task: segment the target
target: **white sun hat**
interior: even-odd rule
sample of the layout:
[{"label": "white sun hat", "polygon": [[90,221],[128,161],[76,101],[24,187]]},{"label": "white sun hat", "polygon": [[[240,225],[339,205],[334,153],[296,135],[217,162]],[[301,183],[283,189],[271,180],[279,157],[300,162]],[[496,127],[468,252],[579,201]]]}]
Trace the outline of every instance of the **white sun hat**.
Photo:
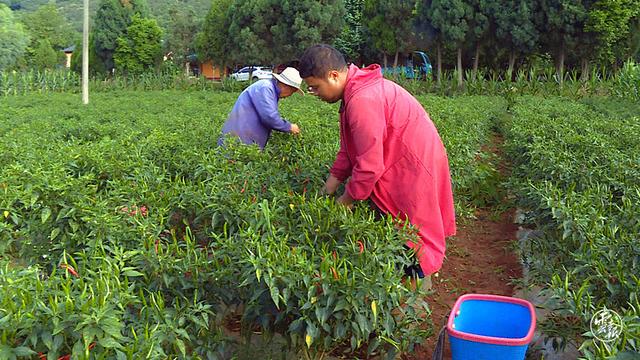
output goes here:
[{"label": "white sun hat", "polygon": [[273,72],[273,76],[280,82],[286,85],[296,88],[300,93],[304,95],[304,93],[301,88],[302,80],[299,74],[298,70],[292,67],[287,67],[279,74]]}]

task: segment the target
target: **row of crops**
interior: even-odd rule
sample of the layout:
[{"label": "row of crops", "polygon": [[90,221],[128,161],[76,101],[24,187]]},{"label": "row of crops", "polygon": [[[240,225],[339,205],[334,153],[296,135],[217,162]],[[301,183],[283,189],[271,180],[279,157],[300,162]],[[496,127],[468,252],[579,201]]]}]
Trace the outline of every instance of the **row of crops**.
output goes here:
[{"label": "row of crops", "polygon": [[[457,73],[453,71],[444,71],[440,80],[430,76],[421,80],[392,78],[414,94],[467,95],[502,95],[512,92],[519,94],[542,95],[556,94],[576,98],[604,94],[640,101],[640,65],[630,61],[614,73],[606,68],[594,69],[589,73],[580,74],[576,71],[566,72],[561,80],[558,76],[555,67],[541,67],[533,66],[527,69],[521,69],[511,74],[481,70],[475,71],[467,71],[463,74],[464,86],[459,86]],[[117,75],[104,78],[94,77],[89,81],[91,91],[116,91],[127,90],[131,91],[170,90],[219,90],[237,92],[247,85],[227,78],[220,82],[214,82],[201,77],[188,77],[181,73],[159,72],[125,76]],[[33,93],[70,92],[80,93],[81,89],[81,78],[79,74],[68,70],[48,70],[40,71],[33,70],[21,72],[0,72],[0,96],[28,95]]]},{"label": "row of crops", "polygon": [[[523,256],[526,264],[531,268],[534,282],[547,286],[543,294],[547,299],[546,307],[552,311],[542,326],[548,336],[554,336],[577,345],[587,359],[603,359],[618,354],[619,358],[635,358],[640,351],[640,255],[640,122],[638,106],[619,103],[612,106],[603,101],[569,102],[564,99],[546,99],[526,97],[518,100],[512,108],[512,116],[500,124],[507,140],[506,150],[514,165],[511,187],[519,198],[519,206],[525,210],[529,224],[538,230],[537,235],[525,243]],[[607,342],[599,341],[591,330],[590,323],[595,313],[605,308],[613,310],[621,317],[620,335]]]},{"label": "row of crops", "polygon": [[[401,280],[401,266],[409,261],[401,245],[415,235],[388,219],[377,220],[365,203],[350,211],[335,205],[332,199],[317,195],[338,146],[337,108],[308,97],[294,97],[281,102],[282,113],[302,127],[304,133],[297,138],[275,133],[264,153],[253,148],[231,146],[223,150],[215,146],[222,122],[234,103],[236,94],[197,92],[114,92],[95,95],[89,107],[78,106],[77,95],[55,94],[4,98],[0,111],[0,358],[57,358],[70,354],[75,358],[194,358],[213,359],[257,351],[246,345],[251,334],[282,339],[275,354],[287,352],[297,357],[320,358],[329,353],[362,357],[369,353],[393,354],[411,350],[434,332],[422,294],[409,290]],[[493,173],[480,151],[505,106],[500,98],[472,97],[453,99],[421,98],[437,124],[450,155],[458,212],[469,216],[471,204],[487,195],[478,190]],[[264,351],[253,356],[266,357]]]}]

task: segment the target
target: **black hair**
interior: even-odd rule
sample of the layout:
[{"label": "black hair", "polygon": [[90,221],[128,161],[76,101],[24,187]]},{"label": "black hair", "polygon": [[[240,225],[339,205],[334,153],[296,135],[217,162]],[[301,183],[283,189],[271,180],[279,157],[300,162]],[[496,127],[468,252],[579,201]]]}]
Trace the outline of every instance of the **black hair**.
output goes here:
[{"label": "black hair", "polygon": [[304,78],[312,76],[317,77],[324,77],[329,71],[334,70],[342,71],[348,67],[343,54],[331,46],[324,44],[319,44],[307,48],[299,60],[298,69],[301,77]]}]

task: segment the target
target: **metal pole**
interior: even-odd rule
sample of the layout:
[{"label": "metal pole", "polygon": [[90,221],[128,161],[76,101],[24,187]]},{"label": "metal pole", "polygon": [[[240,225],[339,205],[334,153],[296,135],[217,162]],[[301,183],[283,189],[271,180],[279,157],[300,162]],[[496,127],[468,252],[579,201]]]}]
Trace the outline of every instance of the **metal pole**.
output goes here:
[{"label": "metal pole", "polygon": [[89,104],[89,0],[84,0],[84,13],[83,32],[82,67],[82,94],[83,104]]}]

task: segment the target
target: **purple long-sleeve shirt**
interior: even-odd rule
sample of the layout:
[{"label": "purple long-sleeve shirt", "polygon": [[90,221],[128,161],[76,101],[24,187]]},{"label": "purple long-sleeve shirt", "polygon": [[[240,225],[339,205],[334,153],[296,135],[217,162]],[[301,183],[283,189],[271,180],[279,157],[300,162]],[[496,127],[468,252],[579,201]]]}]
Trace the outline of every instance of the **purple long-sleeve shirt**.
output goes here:
[{"label": "purple long-sleeve shirt", "polygon": [[256,82],[244,90],[238,98],[233,108],[222,129],[222,135],[217,144],[222,144],[225,134],[231,133],[239,137],[242,142],[248,144],[256,144],[263,150],[269,138],[272,130],[287,132],[291,131],[291,123],[283,119],[278,112],[278,105],[280,90],[277,85],[277,79],[265,79]]}]

